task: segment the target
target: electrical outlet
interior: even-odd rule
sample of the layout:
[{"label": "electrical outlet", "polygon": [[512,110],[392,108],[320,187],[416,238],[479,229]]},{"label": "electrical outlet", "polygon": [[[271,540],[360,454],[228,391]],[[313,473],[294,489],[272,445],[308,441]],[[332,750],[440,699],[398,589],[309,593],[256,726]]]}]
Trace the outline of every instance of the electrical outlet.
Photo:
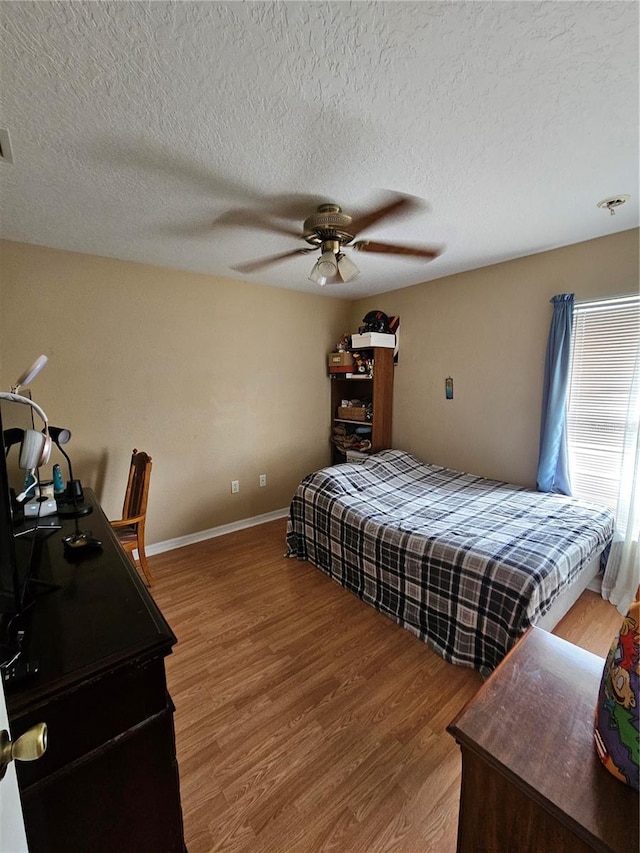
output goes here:
[{"label": "electrical outlet", "polygon": [[266,487],[267,483],[267,476],[266,474],[262,474],[260,475],[259,476],[259,487]]},{"label": "electrical outlet", "polygon": [[231,490],[232,494],[234,494],[239,493],[240,489],[239,481],[238,480],[234,480],[232,481],[231,482]]}]

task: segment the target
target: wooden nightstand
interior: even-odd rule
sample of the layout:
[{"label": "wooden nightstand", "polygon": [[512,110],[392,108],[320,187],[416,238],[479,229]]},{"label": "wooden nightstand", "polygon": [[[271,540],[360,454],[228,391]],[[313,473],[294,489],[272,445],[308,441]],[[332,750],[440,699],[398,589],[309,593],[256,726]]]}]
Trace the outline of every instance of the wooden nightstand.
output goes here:
[{"label": "wooden nightstand", "polygon": [[458,835],[458,853],[502,853],[580,851],[638,851],[638,793],[611,776],[596,757],[593,740],[594,713],[604,660],[540,629],[531,628],[447,729],[460,744],[462,755],[462,783]]}]

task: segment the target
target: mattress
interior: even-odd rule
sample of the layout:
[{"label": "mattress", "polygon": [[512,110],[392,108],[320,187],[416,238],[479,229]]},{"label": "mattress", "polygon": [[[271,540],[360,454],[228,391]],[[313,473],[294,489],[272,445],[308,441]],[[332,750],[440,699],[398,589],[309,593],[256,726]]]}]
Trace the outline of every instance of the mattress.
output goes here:
[{"label": "mattress", "polygon": [[557,596],[569,587],[593,556],[607,547],[613,535],[614,517],[608,509],[562,495],[544,494],[521,487],[426,463],[403,451],[391,449],[374,455],[363,462],[338,465],[312,473],[301,482],[292,499],[287,526],[287,555],[310,562],[362,599],[407,628],[452,663],[473,667],[485,674],[491,672],[526,629],[549,609]]}]

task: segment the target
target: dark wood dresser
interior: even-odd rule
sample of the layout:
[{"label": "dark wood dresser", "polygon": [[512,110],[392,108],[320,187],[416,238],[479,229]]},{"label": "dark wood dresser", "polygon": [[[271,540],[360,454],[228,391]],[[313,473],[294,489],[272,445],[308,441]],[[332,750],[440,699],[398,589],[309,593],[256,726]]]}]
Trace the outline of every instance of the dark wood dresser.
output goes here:
[{"label": "dark wood dresser", "polygon": [[[31,681],[7,688],[7,706],[14,739],[35,723],[44,722],[48,725],[48,749],[38,761],[16,765],[30,853],[57,851],[103,853],[152,851],[163,853],[185,851],[173,722],[173,706],[166,687],[164,660],[177,640],[116,540],[99,505],[89,492],[95,511],[77,521],[81,530],[89,530],[104,543],[102,551],[67,559],[60,539],[75,530],[75,520],[63,520],[63,530],[36,535],[36,580],[55,584],[59,588],[39,594],[25,621],[26,659],[38,662],[39,672]],[[31,535],[16,541],[19,549],[31,547]]]},{"label": "dark wood dresser", "polygon": [[501,853],[581,851],[638,851],[638,793],[613,777],[598,761],[593,742],[594,714],[604,660],[540,629],[532,628],[500,665],[448,728],[460,745],[462,753],[462,783],[458,835],[458,853]]}]

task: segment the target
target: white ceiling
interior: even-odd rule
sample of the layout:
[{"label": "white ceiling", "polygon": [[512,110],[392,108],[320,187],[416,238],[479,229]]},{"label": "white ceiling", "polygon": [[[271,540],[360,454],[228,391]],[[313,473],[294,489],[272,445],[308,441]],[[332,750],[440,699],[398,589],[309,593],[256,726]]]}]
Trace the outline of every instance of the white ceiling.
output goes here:
[{"label": "white ceiling", "polygon": [[[638,226],[638,3],[626,2],[293,2],[0,2],[0,126],[10,131],[15,164],[0,164],[1,235],[7,239],[316,292],[320,288],[306,279],[315,256],[296,257],[249,277],[232,271],[231,265],[307,245],[287,235],[226,223],[248,213],[274,214],[280,224],[297,229],[320,201],[336,201],[350,214],[378,204],[387,190],[415,195],[429,203],[421,212],[372,227],[362,237],[410,244],[445,245],[444,253],[432,263],[380,255],[352,255],[362,274],[351,283],[324,287],[322,294],[350,298],[373,294],[628,229]],[[595,206],[602,198],[627,193],[632,199],[612,216]]]}]

